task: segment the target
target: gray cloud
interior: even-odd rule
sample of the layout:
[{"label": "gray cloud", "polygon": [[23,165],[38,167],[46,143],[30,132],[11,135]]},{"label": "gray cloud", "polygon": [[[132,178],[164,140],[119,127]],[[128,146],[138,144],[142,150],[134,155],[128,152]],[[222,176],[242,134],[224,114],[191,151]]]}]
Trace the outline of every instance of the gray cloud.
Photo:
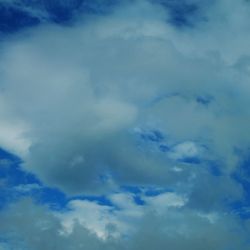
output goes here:
[{"label": "gray cloud", "polygon": [[63,234],[63,228],[59,219],[45,208],[35,205],[29,200],[23,200],[11,207],[6,214],[1,213],[1,219],[2,223],[0,228],[2,236],[7,240],[5,249],[37,249],[35,250],[44,249],[87,249],[117,249],[115,246],[116,242],[105,243],[83,227],[76,223],[72,233],[68,235]]},{"label": "gray cloud", "polygon": [[[132,132],[135,127],[149,127],[159,129],[165,132],[172,143],[179,143],[183,141],[193,141],[205,146],[210,150],[205,158],[220,161],[222,173],[230,175],[239,161],[234,148],[243,149],[249,147],[249,139],[245,132],[249,125],[248,97],[249,91],[247,87],[249,75],[236,65],[228,65],[224,48],[204,40],[209,33],[214,34],[217,26],[211,8],[223,13],[228,24],[241,26],[242,22],[235,17],[228,14],[227,9],[220,9],[222,4],[207,8],[208,24],[204,24],[204,32],[198,27],[184,31],[177,30],[165,21],[166,13],[161,6],[148,3],[143,0],[116,10],[115,14],[90,20],[84,23],[80,22],[73,27],[44,26],[18,35],[6,44],[2,44],[1,64],[2,76],[2,88],[1,101],[6,108],[1,113],[8,114],[2,126],[11,136],[0,135],[2,146],[12,151],[23,154],[25,168],[33,172],[50,185],[59,187],[68,192],[75,193],[102,188],[104,184],[99,177],[111,173],[117,183],[132,183],[169,184],[187,179],[189,169],[184,173],[173,173],[172,168],[174,162],[161,154],[139,149]],[[211,104],[205,106],[195,100],[201,96],[212,96]],[[242,5],[238,3],[236,7],[240,9]]]},{"label": "gray cloud", "polygon": [[[46,244],[62,244],[67,249],[82,249],[80,235],[84,235],[88,249],[159,249],[163,246],[170,246],[174,249],[228,249],[245,249],[246,232],[242,229],[236,218],[229,214],[224,203],[242,199],[245,190],[231,177],[242,158],[238,152],[245,153],[249,147],[249,80],[248,25],[249,3],[245,1],[221,1],[206,3],[200,14],[206,21],[197,22],[195,26],[177,29],[166,21],[169,16],[160,4],[138,1],[119,7],[110,15],[99,17],[79,18],[78,22],[69,27],[46,25],[20,33],[1,43],[0,66],[1,73],[0,86],[0,145],[24,159],[23,169],[34,173],[47,185],[59,188],[69,194],[94,194],[112,193],[122,185],[151,185],[171,188],[188,198],[184,208],[169,211],[163,217],[155,214],[144,215],[136,232],[128,241],[117,242],[113,239],[104,242],[80,225],[76,227],[71,235],[66,237],[57,233],[61,228],[60,220],[36,206],[20,202],[21,215],[31,206],[35,211],[34,218],[41,217],[43,221],[52,222],[44,230],[31,221],[27,224],[27,231],[20,232],[20,225],[25,222],[16,217],[11,221],[9,216],[4,215],[3,231],[17,230],[18,236],[32,249],[39,249],[37,245],[43,245],[37,235],[44,237]],[[160,142],[138,139],[143,132],[158,130],[164,135]],[[222,176],[214,176],[209,170],[209,165],[216,163]],[[213,223],[202,216],[218,212],[219,220]],[[184,158],[199,157],[200,163],[185,162]],[[27,238],[29,231],[34,231],[34,237]],[[57,240],[47,240],[47,232],[49,237],[55,236]],[[55,245],[50,245],[45,249],[55,249]],[[165,145],[166,150],[159,150]],[[232,229],[239,233],[234,235]]]},{"label": "gray cloud", "polygon": [[[170,247],[177,250],[182,249],[225,249],[230,248],[243,250],[248,248],[247,241],[249,233],[249,223],[245,222],[243,226],[235,217],[224,214],[200,214],[197,212],[184,209],[171,209],[165,210],[163,214],[158,214],[152,211],[142,217],[135,226],[135,233],[129,237],[123,238],[118,238],[109,237],[105,239],[100,238],[76,221],[72,230],[70,233],[65,232],[60,219],[45,208],[34,204],[28,200],[23,200],[11,206],[7,213],[1,212],[1,224],[0,229],[2,236],[6,241],[3,249],[49,249],[94,249],[131,249],[135,250],[140,249],[160,249]],[[129,207],[128,202],[124,209],[129,209],[131,215],[133,211],[134,207]],[[95,213],[92,208],[93,215]],[[110,226],[108,230],[112,230]]]}]

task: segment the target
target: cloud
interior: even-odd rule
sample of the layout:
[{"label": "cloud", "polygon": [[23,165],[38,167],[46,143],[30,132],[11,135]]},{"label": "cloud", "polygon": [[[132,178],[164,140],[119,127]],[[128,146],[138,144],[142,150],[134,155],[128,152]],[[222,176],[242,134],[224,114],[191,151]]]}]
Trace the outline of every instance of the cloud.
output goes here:
[{"label": "cloud", "polygon": [[[152,10],[153,6],[145,3],[141,3],[133,9],[131,5],[113,16],[91,22],[83,27],[79,25],[71,29],[52,26],[46,26],[31,32],[29,38],[17,38],[4,46],[4,52],[2,56],[2,69],[4,73],[2,85],[4,89],[3,98],[11,107],[11,112],[31,127],[22,138],[28,141],[30,153],[24,158],[26,167],[35,173],[46,182],[71,192],[81,192],[85,189],[93,189],[103,184],[98,182],[99,175],[105,174],[105,171],[115,173],[125,179],[130,179],[134,175],[136,180],[143,172],[146,164],[150,168],[156,161],[139,152],[134,141],[129,134],[137,119],[141,101],[149,96],[156,96],[158,93],[152,93],[150,83],[144,84],[144,71],[150,68],[154,62],[150,62],[141,68],[141,62],[151,54],[151,41],[140,49],[140,42],[132,42],[134,34],[144,37],[144,34],[140,35],[140,26],[145,27],[146,36],[150,36],[154,29],[155,24],[151,27],[151,19],[158,17]],[[128,15],[139,20],[135,23],[127,20]],[[149,20],[144,24],[144,13]],[[137,10],[142,12],[141,16],[137,17]],[[131,64],[132,56],[136,60]],[[134,84],[139,84],[138,88],[134,88]],[[76,163],[75,159],[83,159]],[[156,179],[160,174],[156,172]],[[145,88],[145,93],[140,91]],[[148,170],[153,173],[153,169]]]},{"label": "cloud", "polygon": [[[177,212],[169,212],[169,213],[158,217],[153,215],[146,217],[140,229],[134,238],[133,245],[130,249],[161,249],[166,246],[179,250],[180,249],[224,249],[228,248],[247,249],[247,245],[245,240],[247,236],[235,223],[235,221],[226,216],[222,216],[215,222],[211,222],[206,218],[190,211],[182,211],[181,213]],[[233,227],[234,233],[229,229]]]},{"label": "cloud", "polygon": [[[88,202],[88,203],[79,201],[74,203],[73,210],[78,219],[83,218],[88,219],[95,227],[86,228],[82,223],[75,221],[70,232],[65,231],[62,221],[54,214],[49,211],[44,207],[38,206],[34,204],[29,200],[23,200],[11,206],[7,213],[2,211],[0,215],[1,217],[1,223],[0,230],[7,246],[5,249],[10,249],[14,247],[17,249],[53,249],[57,248],[64,249],[100,249],[131,249],[135,250],[140,249],[162,249],[163,246],[170,246],[177,250],[182,249],[212,249],[225,249],[229,247],[240,249],[247,249],[248,230],[249,226],[247,222],[242,225],[237,219],[232,216],[221,214],[201,214],[191,210],[185,209],[170,209],[159,215],[151,211],[143,215],[139,221],[133,222],[134,232],[127,237],[120,237],[118,238],[110,236],[104,239],[91,231],[95,230],[102,229],[101,223],[107,219],[107,211],[105,206],[101,207],[94,203]],[[111,215],[113,219],[118,220],[132,208],[124,208],[116,213],[118,214]],[[110,226],[105,228],[110,232],[114,232],[118,228]],[[99,212],[103,217],[97,220]],[[87,212],[90,217],[85,216]],[[98,221],[98,224],[94,224]]]},{"label": "cloud", "polygon": [[8,246],[4,249],[12,249],[13,247],[17,249],[52,249],[58,248],[63,249],[84,249],[88,246],[88,249],[115,249],[112,241],[111,244],[102,241],[83,227],[76,224],[73,231],[70,235],[65,235],[60,220],[45,208],[32,204],[30,200],[23,200],[9,209],[8,213],[2,216],[1,231],[6,240],[5,244]]},{"label": "cloud", "polygon": [[[249,3],[245,1],[221,1],[214,2],[191,0],[182,4],[197,6],[196,14],[186,19],[190,25],[179,27],[171,22],[171,11],[166,11],[164,1],[134,1],[118,5],[107,15],[79,16],[77,20],[66,26],[44,23],[38,27],[20,32],[1,41],[0,68],[1,72],[0,85],[0,146],[21,157],[23,161],[22,168],[26,171],[33,173],[47,186],[59,188],[69,196],[92,194],[106,196],[112,205],[73,198],[68,204],[66,213],[52,212],[40,206],[24,201],[13,205],[8,212],[2,214],[3,222],[1,226],[3,232],[16,232],[8,235],[6,244],[33,249],[41,247],[48,249],[82,249],[88,245],[88,249],[161,249],[166,246],[176,250],[183,249],[247,249],[248,221],[243,222],[230,213],[230,204],[244,197],[245,188],[232,177],[249,148],[249,84],[248,25]],[[121,192],[121,187],[128,185],[146,188],[152,186],[172,191],[151,196],[139,194],[140,204],[136,203],[136,195]],[[15,187],[25,191],[34,186]],[[214,167],[219,170],[217,175],[210,170]],[[36,218],[42,218],[36,224]]]},{"label": "cloud", "polygon": [[[182,165],[171,161],[176,159],[176,148],[172,150],[172,159],[168,159],[161,154],[139,149],[132,131],[136,127],[149,127],[162,130],[168,137],[170,144],[184,145],[189,140],[201,145],[205,145],[208,150],[204,155],[205,159],[220,161],[222,173],[229,174],[234,171],[238,158],[234,148],[245,148],[249,145],[247,135],[238,131],[246,131],[248,126],[247,87],[248,76],[220,59],[223,55],[221,50],[209,55],[202,45],[196,47],[197,53],[193,53],[193,45],[200,41],[201,33],[198,26],[182,32],[166,22],[167,14],[161,6],[144,1],[137,1],[119,8],[111,15],[93,18],[85,22],[80,19],[74,26],[66,27],[51,25],[44,25],[34,30],[27,31],[14,37],[6,43],[2,44],[1,67],[3,74],[1,84],[3,91],[0,99],[8,106],[8,113],[18,121],[14,127],[10,126],[0,136],[2,145],[15,152],[26,152],[24,167],[36,174],[49,185],[58,187],[70,193],[99,192],[105,186],[110,189],[109,183],[104,183],[100,176],[111,174],[117,184],[136,183],[170,185],[178,181],[186,181],[185,174],[171,171],[173,164]],[[197,97],[212,96],[211,102],[207,106],[197,101]],[[211,27],[204,24],[206,33],[212,32]],[[209,24],[214,22],[208,9]],[[6,134],[11,134],[6,142]],[[185,44],[191,44],[190,48]]]}]

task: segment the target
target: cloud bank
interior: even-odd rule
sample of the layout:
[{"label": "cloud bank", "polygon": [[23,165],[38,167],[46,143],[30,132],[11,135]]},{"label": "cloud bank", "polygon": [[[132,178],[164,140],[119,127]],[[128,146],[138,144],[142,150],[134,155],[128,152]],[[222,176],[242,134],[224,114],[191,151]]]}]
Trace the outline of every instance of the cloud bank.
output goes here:
[{"label": "cloud bank", "polygon": [[[172,249],[247,249],[249,228],[247,220],[243,222],[230,209],[231,204],[243,199],[247,194],[245,187],[235,176],[241,169],[242,164],[249,153],[250,139],[247,131],[250,124],[249,104],[249,51],[248,19],[250,8],[249,1],[181,1],[182,5],[174,1],[124,1],[112,5],[111,11],[101,15],[96,13],[82,14],[76,13],[72,22],[62,25],[50,22],[48,18],[38,26],[25,29],[4,38],[1,42],[0,65],[0,146],[22,158],[22,169],[35,175],[47,186],[59,189],[69,197],[85,195],[105,195],[111,204],[104,205],[74,197],[67,205],[67,211],[55,213],[29,201],[21,201],[2,214],[3,223],[2,232],[16,232],[9,235],[3,243],[3,250],[9,244],[16,249],[38,249],[46,244],[48,249],[161,249],[166,246]],[[153,187],[172,191],[150,196],[140,191],[139,200],[135,201],[134,193],[121,191],[123,186],[138,186],[141,190]],[[36,7],[26,6],[25,12],[38,16]],[[9,3],[23,9],[23,5],[14,1]],[[29,210],[34,211],[30,220]],[[41,221],[33,222],[39,217]]]}]

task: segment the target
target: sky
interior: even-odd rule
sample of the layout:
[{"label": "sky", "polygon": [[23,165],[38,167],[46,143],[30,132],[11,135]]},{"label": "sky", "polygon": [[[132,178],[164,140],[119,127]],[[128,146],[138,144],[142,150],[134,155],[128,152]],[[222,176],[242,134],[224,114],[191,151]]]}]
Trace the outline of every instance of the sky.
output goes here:
[{"label": "sky", "polygon": [[163,250],[250,250],[250,53],[249,49],[250,39],[250,0],[31,0],[0,0],[0,250]]}]

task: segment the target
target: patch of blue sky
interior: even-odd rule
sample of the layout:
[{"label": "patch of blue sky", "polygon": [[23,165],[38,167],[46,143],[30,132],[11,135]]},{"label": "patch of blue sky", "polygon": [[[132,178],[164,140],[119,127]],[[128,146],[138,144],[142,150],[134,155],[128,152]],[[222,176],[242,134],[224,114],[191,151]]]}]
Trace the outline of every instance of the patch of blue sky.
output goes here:
[{"label": "patch of blue sky", "polygon": [[[40,1],[32,1],[21,0],[17,1],[4,1],[0,3],[0,32],[7,33],[16,32],[24,28],[38,25],[44,21],[56,23],[63,25],[71,23],[78,16],[87,14],[104,15],[109,13],[122,1],[114,0],[108,0],[104,1],[96,0],[87,0],[59,1],[55,1],[47,0],[39,2]],[[166,8],[170,15],[168,22],[177,27],[192,26],[192,18],[195,17],[199,7],[194,4],[186,3],[185,1],[159,0],[152,3],[159,3]]]},{"label": "patch of blue sky", "polygon": [[142,192],[142,188],[139,186],[129,185],[131,186],[123,185],[125,186],[121,186],[121,191],[125,192],[129,192],[135,194],[141,194]]},{"label": "patch of blue sky", "polygon": [[25,172],[19,167],[22,162],[23,161],[16,156],[2,149],[0,149],[0,176],[4,179],[7,186],[16,186],[22,184],[36,183],[40,183],[35,176],[29,173]]},{"label": "patch of blue sky", "polygon": [[197,96],[196,98],[196,102],[203,105],[208,106],[214,99],[213,97],[208,95],[209,96]]},{"label": "patch of blue sky", "polygon": [[100,0],[90,1],[91,0],[83,1],[82,0],[81,9],[84,11],[89,13],[104,14],[108,13],[110,10],[122,1],[116,0],[106,0],[105,2]]},{"label": "patch of blue sky", "polygon": [[76,16],[81,15],[88,14],[103,15],[109,13],[112,9],[119,1],[115,0],[100,1],[96,0],[94,1],[74,0],[76,1],[71,1],[67,3],[63,1],[45,1],[44,3],[44,7],[48,13],[50,17],[51,21],[61,24],[66,24],[72,21]]},{"label": "patch of blue sky", "polygon": [[211,174],[214,176],[222,176],[222,173],[219,166],[217,162],[208,161],[207,163],[208,167],[208,170],[210,173]]},{"label": "patch of blue sky", "polygon": [[87,14],[103,15],[109,13],[113,8],[113,7],[120,2],[116,0],[112,0],[102,1],[96,0],[92,1],[78,0],[67,1],[67,2],[61,0],[55,1],[47,0],[39,2],[40,1],[32,1],[21,0],[17,1],[5,1],[0,4],[0,32],[5,33],[9,33],[16,32],[24,28],[31,27],[43,23],[43,21],[66,25],[72,22],[77,16]]},{"label": "patch of blue sky", "polygon": [[133,136],[134,136],[138,146],[142,151],[147,152],[156,152],[154,153],[161,152],[166,152],[171,149],[170,148],[167,142],[166,143],[167,137],[163,132],[156,128],[144,128],[136,127],[133,132]]},{"label": "patch of blue sky", "polygon": [[174,192],[174,190],[170,188],[156,187],[149,187],[144,190],[144,195],[147,196],[152,197],[157,196],[164,193],[169,192]]},{"label": "patch of blue sky", "polygon": [[130,185],[123,185],[125,186],[121,186],[120,189],[122,192],[126,192],[131,193],[137,195],[154,196],[156,196],[163,193],[168,192],[173,192],[174,190],[170,188],[155,186],[148,186]]},{"label": "patch of blue sky", "polygon": [[231,206],[234,212],[240,216],[245,219],[250,219],[250,157],[246,157],[245,159],[237,169],[232,175],[232,178],[238,182],[240,184],[244,191],[244,196],[242,200],[236,201],[231,204]]},{"label": "patch of blue sky", "polygon": [[159,150],[162,152],[166,152],[170,150],[170,147],[168,145],[164,144],[160,144],[159,146]]},{"label": "patch of blue sky", "polygon": [[158,2],[168,10],[170,16],[168,20],[169,23],[178,28],[188,27],[192,27],[194,25],[198,15],[199,11],[199,6],[196,4],[191,2],[191,3],[184,0],[176,1],[178,0],[159,0]]},{"label": "patch of blue sky", "polygon": [[173,189],[169,187],[149,186],[143,186],[129,185],[131,186],[126,185],[119,188],[122,193],[128,193],[132,194],[132,196],[133,200],[136,205],[142,206],[146,205],[146,203],[144,199],[146,197],[153,197],[166,193],[170,193],[175,192],[174,189]]},{"label": "patch of blue sky", "polygon": [[141,206],[145,205],[145,201],[143,200],[143,196],[150,197],[158,196],[159,195],[168,192],[174,192],[174,190],[170,188],[163,187],[149,186],[143,186],[129,185],[131,186],[125,185],[120,188],[121,192],[134,194],[133,195],[133,199],[136,204]]},{"label": "patch of blue sky", "polygon": [[185,157],[183,158],[177,160],[177,161],[182,163],[193,164],[201,164],[202,161],[201,160],[199,157]]},{"label": "patch of blue sky", "polygon": [[141,138],[146,141],[158,142],[162,142],[163,141],[165,137],[164,137],[163,133],[158,130],[148,130],[150,131],[146,131],[140,134]]},{"label": "patch of blue sky", "polygon": [[67,207],[68,199],[65,194],[61,191],[55,188],[43,187],[35,189],[32,191],[31,192],[31,196],[36,202],[40,204],[44,204],[48,205],[50,209],[59,211],[63,210],[67,210]]},{"label": "patch of blue sky", "polygon": [[143,206],[145,205],[145,201],[140,197],[142,196],[136,195],[133,196],[133,201],[134,201],[136,205]]},{"label": "patch of blue sky", "polygon": [[18,31],[23,28],[28,27],[34,26],[40,23],[40,22],[39,18],[32,16],[31,14],[24,10],[20,8],[14,6],[8,5],[5,3],[0,3],[0,32],[5,33],[15,32]]},{"label": "patch of blue sky", "polygon": [[232,203],[229,206],[233,214],[237,215],[238,216],[242,219],[245,220],[249,220],[250,218],[250,206],[249,202],[243,201],[236,201]]}]

